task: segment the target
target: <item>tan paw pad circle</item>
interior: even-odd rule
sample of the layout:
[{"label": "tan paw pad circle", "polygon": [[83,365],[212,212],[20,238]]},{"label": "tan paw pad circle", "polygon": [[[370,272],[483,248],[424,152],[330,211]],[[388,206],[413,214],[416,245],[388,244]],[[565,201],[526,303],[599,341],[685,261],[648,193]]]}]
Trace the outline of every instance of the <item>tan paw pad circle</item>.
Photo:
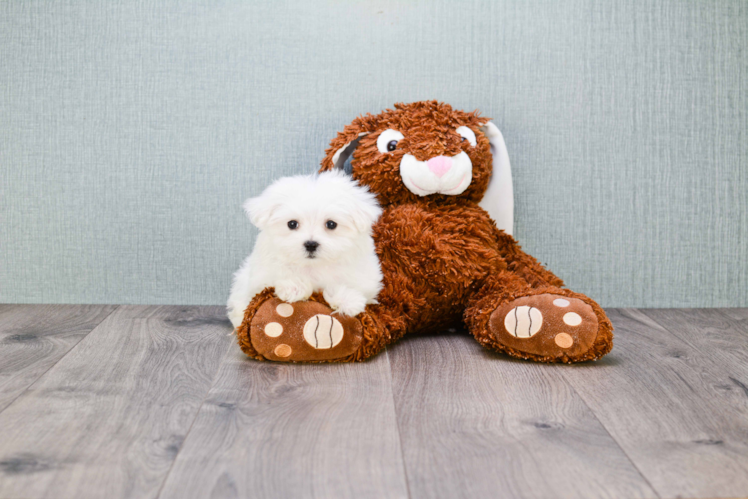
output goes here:
[{"label": "tan paw pad circle", "polygon": [[280,357],[285,358],[290,356],[292,353],[292,348],[286,344],[280,344],[275,347],[274,352],[276,356]]},{"label": "tan paw pad circle", "polygon": [[582,319],[579,314],[572,312],[564,314],[563,319],[564,323],[570,326],[577,326],[582,323]]},{"label": "tan paw pad circle", "polygon": [[293,306],[291,304],[285,303],[280,303],[276,308],[276,312],[279,316],[284,317],[289,317],[293,314],[294,310]]},{"label": "tan paw pad circle", "polygon": [[280,336],[283,332],[283,326],[276,322],[271,322],[264,326],[264,332],[267,336],[272,337],[276,337]]},{"label": "tan paw pad circle", "polygon": [[553,300],[553,304],[558,307],[567,307],[571,304],[568,300],[560,298]]},{"label": "tan paw pad circle", "polygon": [[344,330],[342,324],[335,318],[331,316],[322,314],[317,314],[309,319],[304,326],[303,331],[304,338],[307,343],[316,349],[329,349],[339,344],[343,338]]},{"label": "tan paw pad circle", "polygon": [[504,325],[508,333],[513,336],[519,338],[529,338],[536,334],[541,328],[543,320],[543,316],[539,309],[529,306],[519,306],[512,309],[506,316],[504,321]]},{"label": "tan paw pad circle", "polygon": [[573,338],[567,333],[562,332],[556,335],[554,339],[555,343],[560,347],[566,349],[570,348],[573,344]]}]

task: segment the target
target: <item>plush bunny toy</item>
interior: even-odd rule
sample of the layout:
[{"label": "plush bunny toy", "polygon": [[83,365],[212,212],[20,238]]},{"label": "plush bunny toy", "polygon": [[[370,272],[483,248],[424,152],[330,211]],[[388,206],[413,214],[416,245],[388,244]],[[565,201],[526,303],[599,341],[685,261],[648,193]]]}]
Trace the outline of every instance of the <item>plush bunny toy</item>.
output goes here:
[{"label": "plush bunny toy", "polygon": [[511,235],[513,208],[510,166],[502,135],[493,123],[477,114],[455,110],[446,104],[433,101],[394,105],[394,109],[357,118],[332,141],[320,170],[343,169],[376,194],[384,213],[374,227],[374,238],[384,278],[377,304],[370,305],[355,318],[334,314],[318,293],[306,301],[284,304],[268,288],[254,298],[245,311],[244,321],[237,331],[240,347],[252,358],[281,361],[356,361],[366,359],[407,333],[464,326],[483,346],[519,358],[545,362],[575,362],[598,359],[612,350],[612,325],[601,307],[588,297],[563,288],[563,281],[541,266],[535,258],[523,252]]}]

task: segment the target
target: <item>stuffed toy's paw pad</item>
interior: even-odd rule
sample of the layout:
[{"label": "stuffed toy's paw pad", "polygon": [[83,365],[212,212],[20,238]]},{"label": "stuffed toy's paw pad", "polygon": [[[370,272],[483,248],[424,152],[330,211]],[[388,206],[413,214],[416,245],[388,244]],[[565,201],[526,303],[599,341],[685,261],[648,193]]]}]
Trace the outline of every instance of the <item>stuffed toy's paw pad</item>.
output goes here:
[{"label": "stuffed toy's paw pad", "polygon": [[357,319],[336,314],[324,304],[314,301],[303,301],[290,304],[273,297],[262,304],[250,323],[250,339],[253,347],[265,358],[276,361],[327,361],[342,358],[356,352],[363,338],[361,322]]},{"label": "stuffed toy's paw pad", "polygon": [[573,359],[582,355],[592,347],[598,333],[598,320],[591,306],[579,299],[551,294],[540,294],[516,299],[497,308],[490,317],[489,328],[496,340],[502,344],[516,351],[536,355]]}]

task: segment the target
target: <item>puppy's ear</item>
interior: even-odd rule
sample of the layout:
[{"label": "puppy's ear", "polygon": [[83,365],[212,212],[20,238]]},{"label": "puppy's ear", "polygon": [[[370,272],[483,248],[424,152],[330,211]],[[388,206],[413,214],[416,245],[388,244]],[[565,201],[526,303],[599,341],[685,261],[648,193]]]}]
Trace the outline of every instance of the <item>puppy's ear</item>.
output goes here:
[{"label": "puppy's ear", "polygon": [[373,195],[367,192],[367,198],[366,202],[362,202],[356,203],[348,213],[349,216],[356,230],[361,233],[370,233],[372,226],[379,218],[382,212],[382,211]]},{"label": "puppy's ear", "polygon": [[358,117],[333,139],[329,147],[326,151],[326,155],[321,164],[320,172],[335,170],[340,170],[350,175],[352,171],[351,161],[352,155],[356,148],[361,137],[370,133],[376,129],[376,124],[375,117],[371,115]]},{"label": "puppy's ear", "polygon": [[264,229],[268,224],[272,216],[274,211],[277,207],[277,204],[273,203],[271,199],[263,194],[257,197],[247,199],[243,205],[245,211],[252,224],[260,229]]}]

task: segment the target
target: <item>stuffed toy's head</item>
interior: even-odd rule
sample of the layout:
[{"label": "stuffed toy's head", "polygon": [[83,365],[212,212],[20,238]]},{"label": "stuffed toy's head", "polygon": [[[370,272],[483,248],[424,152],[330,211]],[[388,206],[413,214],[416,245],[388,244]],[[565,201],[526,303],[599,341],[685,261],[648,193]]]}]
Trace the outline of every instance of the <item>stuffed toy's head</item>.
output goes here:
[{"label": "stuffed toy's head", "polygon": [[[510,167],[503,138],[495,125],[475,111],[466,112],[453,109],[450,105],[434,101],[423,101],[407,104],[399,104],[377,115],[368,114],[357,118],[332,140],[322,164],[321,171],[343,169],[361,184],[368,186],[383,206],[411,203],[425,203],[448,204],[470,202],[479,203],[487,209],[500,227],[510,233],[513,202]],[[501,213],[484,206],[484,202],[500,206]]]}]

